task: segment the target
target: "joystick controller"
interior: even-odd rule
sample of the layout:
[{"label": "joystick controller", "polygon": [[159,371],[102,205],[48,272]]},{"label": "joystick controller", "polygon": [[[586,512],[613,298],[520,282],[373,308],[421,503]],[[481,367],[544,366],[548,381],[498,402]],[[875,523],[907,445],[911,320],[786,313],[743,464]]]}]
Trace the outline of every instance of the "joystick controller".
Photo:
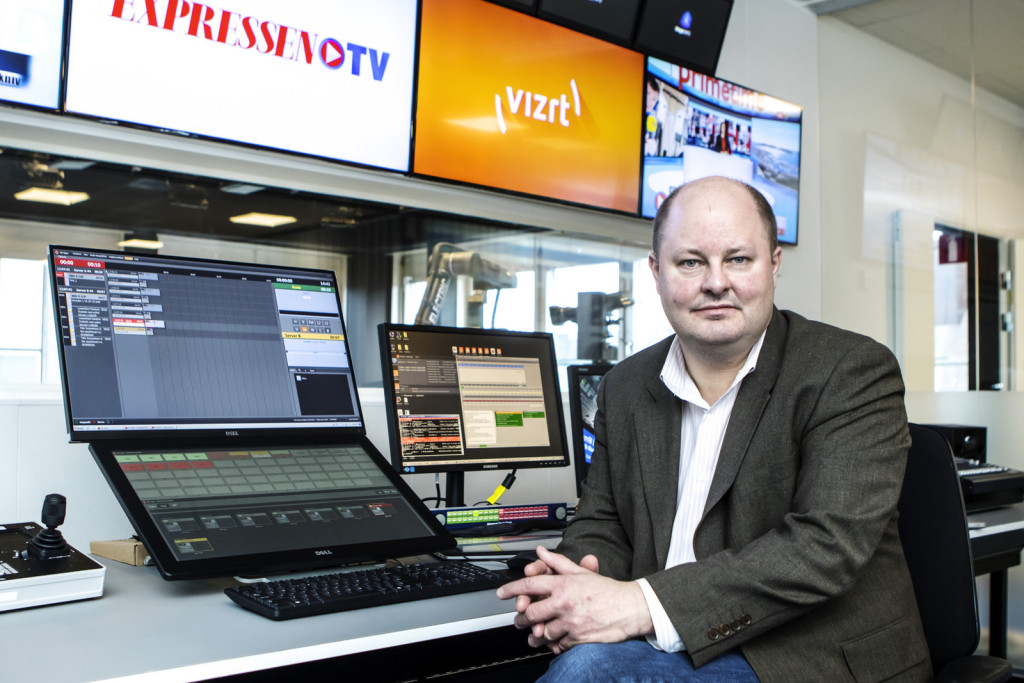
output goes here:
[{"label": "joystick controller", "polygon": [[59,494],[50,494],[45,497],[42,509],[42,523],[26,522],[0,525],[0,614],[4,611],[102,597],[106,568],[68,543],[57,527],[64,523],[66,512],[66,498]]},{"label": "joystick controller", "polygon": [[41,520],[45,528],[40,530],[28,543],[24,555],[24,559],[46,560],[69,557],[70,549],[61,532],[55,528],[64,523],[66,512],[66,498],[60,494],[50,494],[45,497],[41,514]]}]

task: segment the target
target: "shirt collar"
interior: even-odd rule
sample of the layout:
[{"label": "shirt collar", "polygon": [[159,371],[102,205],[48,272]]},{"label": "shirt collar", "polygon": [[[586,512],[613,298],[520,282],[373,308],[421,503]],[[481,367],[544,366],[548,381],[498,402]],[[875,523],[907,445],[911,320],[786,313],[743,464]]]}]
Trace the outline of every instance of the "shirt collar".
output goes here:
[{"label": "shirt collar", "polygon": [[[661,380],[672,393],[682,400],[704,407],[709,407],[686,370],[685,362],[679,338],[676,336],[671,346],[660,374]],[[759,337],[749,352],[744,365],[738,372],[726,394],[730,392],[749,374],[754,371],[758,357],[766,335],[766,329]]]}]

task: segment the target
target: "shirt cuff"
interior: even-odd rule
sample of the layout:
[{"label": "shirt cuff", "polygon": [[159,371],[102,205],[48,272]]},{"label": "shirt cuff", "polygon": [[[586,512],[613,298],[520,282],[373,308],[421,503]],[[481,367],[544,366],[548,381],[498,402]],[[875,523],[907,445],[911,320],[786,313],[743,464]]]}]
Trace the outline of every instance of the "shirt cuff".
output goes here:
[{"label": "shirt cuff", "polygon": [[660,650],[667,652],[676,652],[686,650],[685,646],[657,596],[646,579],[641,578],[636,581],[642,591],[650,613],[654,627],[654,634],[645,636],[648,643]]}]

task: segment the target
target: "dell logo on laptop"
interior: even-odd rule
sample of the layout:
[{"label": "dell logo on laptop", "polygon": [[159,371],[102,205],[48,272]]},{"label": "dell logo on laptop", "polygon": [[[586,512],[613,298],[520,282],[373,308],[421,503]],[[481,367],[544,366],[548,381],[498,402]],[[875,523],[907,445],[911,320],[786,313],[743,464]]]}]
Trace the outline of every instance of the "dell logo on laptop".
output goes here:
[{"label": "dell logo on laptop", "polygon": [[326,550],[317,550],[315,551],[315,555],[320,556],[328,556],[333,554],[334,553],[330,550],[324,549]]},{"label": "dell logo on laptop", "polygon": [[226,436],[239,436],[239,432],[236,430],[226,430],[225,433]]}]

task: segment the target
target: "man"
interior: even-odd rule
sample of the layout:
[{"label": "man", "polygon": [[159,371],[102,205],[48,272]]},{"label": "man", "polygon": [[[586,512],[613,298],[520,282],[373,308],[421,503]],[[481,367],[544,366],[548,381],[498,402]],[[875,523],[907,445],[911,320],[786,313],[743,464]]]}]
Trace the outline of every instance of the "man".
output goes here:
[{"label": "man", "polygon": [[526,577],[499,588],[499,598],[516,598],[516,626],[530,629],[529,642],[558,653],[547,675],[559,681],[595,676],[606,680],[867,681],[923,681],[931,676],[928,652],[897,531],[896,509],[909,440],[900,372],[892,353],[875,341],[774,308],[774,291],[781,259],[773,211],[757,190],[736,181],[712,176],[677,188],[658,210],[649,264],[675,336],[622,361],[605,376],[599,392],[595,452],[576,516],[555,553],[538,548],[539,560],[526,567]]}]

